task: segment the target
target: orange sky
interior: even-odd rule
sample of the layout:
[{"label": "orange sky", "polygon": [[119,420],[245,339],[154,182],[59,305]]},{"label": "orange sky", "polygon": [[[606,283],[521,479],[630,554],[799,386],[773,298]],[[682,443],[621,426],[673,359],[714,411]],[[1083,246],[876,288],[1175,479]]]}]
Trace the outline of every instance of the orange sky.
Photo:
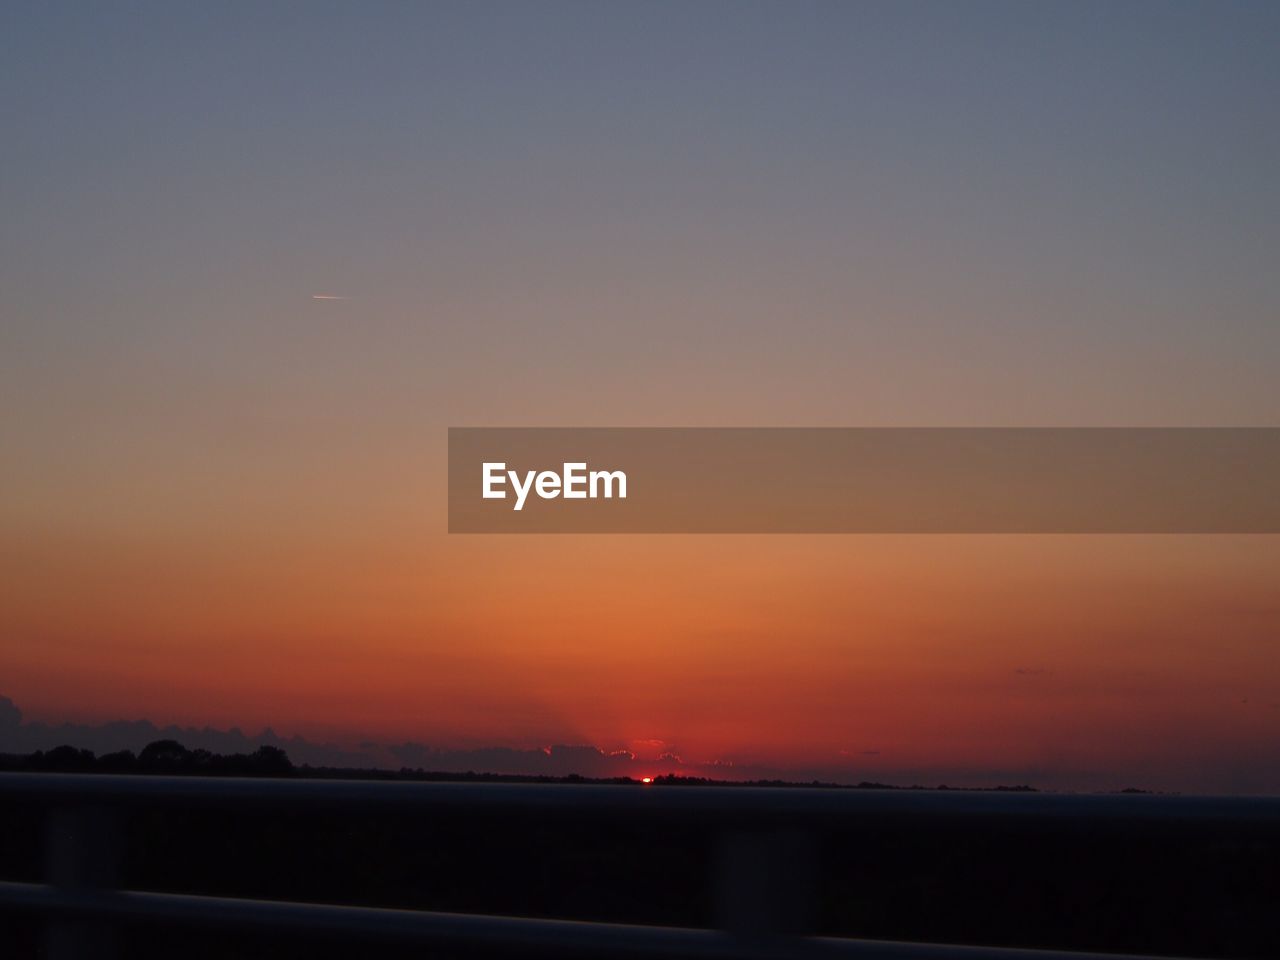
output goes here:
[{"label": "orange sky", "polygon": [[855,778],[1022,776],[1047,785],[1151,785],[1258,786],[1230,757],[1267,754],[1280,735],[1280,668],[1274,643],[1280,613],[1274,602],[1280,545],[1272,537],[748,536],[714,537],[389,537],[392,547],[334,540],[314,529],[265,547],[252,536],[228,535],[179,544],[141,536],[128,540],[30,538],[5,556],[4,635],[24,638],[0,651],[4,689],[34,720],[146,718],[339,738],[414,739],[437,745],[586,743],[654,755],[671,750],[689,762],[726,760]]},{"label": "orange sky", "polygon": [[464,537],[445,534],[446,429],[451,426],[1273,426],[1280,423],[1280,191],[1276,191],[1277,5],[1108,6],[1105,16],[1081,16],[1075,5],[831,4],[826,5],[513,5],[105,6],[8,5],[0,13],[5,149],[0,151],[0,689],[33,721],[128,719],[451,745],[583,743],[846,779],[1280,791],[1280,537],[1155,537]]}]

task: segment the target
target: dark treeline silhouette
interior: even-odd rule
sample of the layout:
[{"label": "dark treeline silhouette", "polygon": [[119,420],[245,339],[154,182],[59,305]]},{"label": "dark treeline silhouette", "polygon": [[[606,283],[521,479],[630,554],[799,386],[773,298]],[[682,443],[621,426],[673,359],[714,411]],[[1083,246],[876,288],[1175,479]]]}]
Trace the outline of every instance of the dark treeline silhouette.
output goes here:
[{"label": "dark treeline silhouette", "polygon": [[67,745],[18,757],[0,755],[0,770],[36,772],[234,776],[290,776],[295,769],[286,752],[278,747],[262,746],[248,754],[221,755],[202,749],[189,750],[176,740],[165,739],[151,742],[138,754],[125,750],[96,756],[93,751]]},{"label": "dark treeline silhouette", "polygon": [[[265,744],[252,752],[223,755],[204,749],[189,749],[174,739],[154,740],[136,755],[128,749],[97,755],[91,750],[67,745],[23,755],[0,754],[0,771],[31,772],[212,776],[334,778],[389,780],[547,783],[639,784],[643,781],[630,777],[589,777],[574,773],[563,776],[508,774],[479,771],[453,772],[404,767],[399,770],[368,768],[294,765],[285,750]],[[976,788],[901,786],[871,781],[845,785],[821,780],[802,781],[770,779],[724,781],[705,777],[668,774],[653,777],[642,782],[665,786],[796,787],[835,789],[922,790],[927,789],[948,790]],[[988,789],[1000,792],[1036,792],[1029,785],[997,786]]]},{"label": "dark treeline silhouette", "polygon": [[[38,752],[50,753],[66,744],[94,751],[97,759],[125,753],[162,739],[176,741],[195,753],[202,750],[219,756],[251,755],[264,746],[282,749],[301,770],[348,771],[361,778],[379,776],[373,771],[387,771],[397,777],[413,771],[433,771],[454,778],[474,779],[477,771],[509,774],[524,782],[557,782],[575,775],[598,782],[623,782],[661,773],[689,783],[748,781],[762,784],[805,783],[880,786],[888,784],[863,783],[865,770],[823,768],[792,770],[761,761],[687,761],[669,750],[658,757],[639,757],[630,752],[581,743],[551,743],[543,747],[432,745],[414,741],[384,742],[368,739],[345,745],[310,740],[299,735],[280,736],[271,727],[249,734],[234,726],[228,729],[162,724],[144,719],[120,720],[95,723],[29,721],[14,701],[0,694],[0,765]],[[1030,773],[1016,770],[986,770],[960,774],[963,788],[989,788],[992,783],[1026,782]],[[920,783],[927,774],[917,771],[901,773],[901,783]]]}]

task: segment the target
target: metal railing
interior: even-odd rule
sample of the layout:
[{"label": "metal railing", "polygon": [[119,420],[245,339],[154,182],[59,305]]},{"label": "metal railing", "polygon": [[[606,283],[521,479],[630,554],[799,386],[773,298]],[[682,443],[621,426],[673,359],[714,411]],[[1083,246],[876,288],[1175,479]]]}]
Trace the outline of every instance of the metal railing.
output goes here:
[{"label": "metal railing", "polygon": [[[1149,796],[1072,796],[1024,793],[786,788],[408,782],[0,773],[0,803],[34,803],[46,812],[47,883],[0,882],[0,908],[42,914],[49,922],[48,955],[57,958],[100,956],[110,941],[100,931],[120,923],[160,923],[404,942],[505,951],[513,955],[735,957],[845,957],[923,960],[1083,960],[1103,954],[809,937],[800,918],[814,871],[814,838],[830,825],[917,821],[1124,822],[1275,827],[1280,824],[1280,800]],[[181,808],[257,809],[429,812],[439,816],[513,812],[551,817],[614,819],[667,818],[713,832],[720,840],[715,884],[718,930],[446,913],[115,889],[114,871],[121,816],[136,809]]]}]

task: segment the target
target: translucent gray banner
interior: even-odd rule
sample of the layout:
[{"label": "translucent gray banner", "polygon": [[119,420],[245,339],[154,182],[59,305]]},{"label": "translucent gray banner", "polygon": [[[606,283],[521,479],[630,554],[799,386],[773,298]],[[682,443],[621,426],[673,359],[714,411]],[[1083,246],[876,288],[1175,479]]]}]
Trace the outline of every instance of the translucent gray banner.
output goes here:
[{"label": "translucent gray banner", "polygon": [[1280,428],[500,428],[449,429],[449,531],[468,533],[1280,533]]}]

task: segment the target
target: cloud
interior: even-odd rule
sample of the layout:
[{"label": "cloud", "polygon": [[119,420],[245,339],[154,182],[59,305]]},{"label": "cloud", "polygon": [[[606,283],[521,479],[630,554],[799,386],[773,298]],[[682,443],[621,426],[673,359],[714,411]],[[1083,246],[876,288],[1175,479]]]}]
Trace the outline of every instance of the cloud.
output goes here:
[{"label": "cloud", "polygon": [[0,697],[0,732],[20,727],[23,715],[21,710],[7,697]]},{"label": "cloud", "polygon": [[136,752],[157,739],[175,739],[190,749],[203,749],[222,754],[249,753],[261,746],[273,746],[285,750],[296,763],[341,766],[381,766],[375,751],[347,750],[333,744],[311,742],[299,736],[281,737],[269,727],[255,735],[247,735],[235,726],[225,731],[214,728],[171,725],[160,726],[146,719],[112,721],[100,724],[22,722],[22,711],[7,697],[0,697],[0,752],[21,754],[70,745],[100,754],[128,750]]}]

